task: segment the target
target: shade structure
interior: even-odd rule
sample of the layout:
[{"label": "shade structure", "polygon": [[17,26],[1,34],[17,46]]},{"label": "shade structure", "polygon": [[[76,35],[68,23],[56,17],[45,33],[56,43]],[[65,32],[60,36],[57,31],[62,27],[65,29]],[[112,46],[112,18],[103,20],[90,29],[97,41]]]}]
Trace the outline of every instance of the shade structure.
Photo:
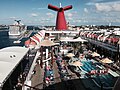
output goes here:
[{"label": "shade structure", "polygon": [[44,40],[39,44],[42,46],[52,46],[57,45],[52,41],[48,40]]},{"label": "shade structure", "polygon": [[76,39],[75,39],[68,37],[64,37],[66,38],[61,38],[60,41],[73,42],[83,42],[81,43],[86,42],[88,41],[86,40],[85,40],[79,37]]},{"label": "shade structure", "polygon": [[83,66],[83,64],[79,61],[74,62],[72,65],[77,66]]},{"label": "shade structure", "polygon": [[78,39],[73,39],[73,42],[83,42],[81,43],[86,42],[88,41],[86,40],[85,40],[80,37],[76,38]]},{"label": "shade structure", "polygon": [[65,41],[72,42],[73,40],[73,38],[67,37],[63,37],[65,38],[61,38],[60,41]]},{"label": "shade structure", "polygon": [[69,53],[65,56],[70,57],[76,56],[72,53]]},{"label": "shade structure", "polygon": [[101,55],[95,52],[94,51],[91,55],[93,56],[91,57],[99,57]]},{"label": "shade structure", "polygon": [[105,58],[100,61],[103,63],[113,63],[113,61],[108,58]]}]

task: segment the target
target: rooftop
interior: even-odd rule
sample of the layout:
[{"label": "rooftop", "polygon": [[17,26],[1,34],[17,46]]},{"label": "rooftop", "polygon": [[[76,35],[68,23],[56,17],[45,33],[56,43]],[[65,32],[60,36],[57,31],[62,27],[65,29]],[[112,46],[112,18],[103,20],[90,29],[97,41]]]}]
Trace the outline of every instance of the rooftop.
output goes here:
[{"label": "rooftop", "polygon": [[29,49],[23,47],[13,46],[11,47],[7,47],[0,50],[0,69],[1,67],[0,72],[0,86],[2,86],[2,85],[6,80],[15,68],[26,54],[27,53]]}]

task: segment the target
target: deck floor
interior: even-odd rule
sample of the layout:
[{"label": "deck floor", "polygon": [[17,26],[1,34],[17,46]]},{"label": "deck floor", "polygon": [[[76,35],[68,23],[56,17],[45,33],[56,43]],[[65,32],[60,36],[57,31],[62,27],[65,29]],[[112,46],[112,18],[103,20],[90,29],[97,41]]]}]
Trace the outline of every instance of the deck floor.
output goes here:
[{"label": "deck floor", "polygon": [[[54,82],[55,80],[54,84],[49,86],[44,89],[47,90],[86,90],[81,81],[77,76],[68,69],[69,74],[72,75],[71,80],[65,81],[61,81],[60,77],[59,79],[60,76],[58,72],[57,64],[54,62],[53,65],[54,75],[55,79]],[[34,73],[31,79],[32,83],[32,87],[39,88],[39,89],[43,89],[43,84],[44,72],[43,68],[41,68],[39,64],[37,65],[36,65],[35,69],[36,71],[35,75]]]}]

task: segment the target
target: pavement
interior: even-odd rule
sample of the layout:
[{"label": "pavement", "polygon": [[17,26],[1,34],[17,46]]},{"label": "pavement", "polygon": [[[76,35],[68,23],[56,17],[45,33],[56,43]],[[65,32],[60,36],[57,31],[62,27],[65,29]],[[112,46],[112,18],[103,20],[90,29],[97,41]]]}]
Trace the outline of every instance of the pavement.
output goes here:
[{"label": "pavement", "polygon": [[54,75],[55,81],[54,79],[55,83],[57,83],[61,82],[61,79],[59,78],[60,76],[58,72],[59,72],[58,67],[56,63],[57,62],[53,62],[53,67]]},{"label": "pavement", "polygon": [[43,89],[43,84],[44,72],[43,68],[41,68],[39,64],[37,64],[34,70],[36,71],[35,74],[32,75],[31,81],[32,83],[31,82],[32,85],[31,86],[36,88]]}]

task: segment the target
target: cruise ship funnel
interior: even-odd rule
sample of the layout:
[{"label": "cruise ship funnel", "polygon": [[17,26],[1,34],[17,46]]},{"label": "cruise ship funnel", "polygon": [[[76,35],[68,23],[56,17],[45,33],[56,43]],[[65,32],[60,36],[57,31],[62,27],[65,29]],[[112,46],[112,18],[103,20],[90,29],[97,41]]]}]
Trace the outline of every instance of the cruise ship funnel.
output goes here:
[{"label": "cruise ship funnel", "polygon": [[63,7],[60,7],[60,8],[56,6],[54,6],[50,4],[48,5],[48,9],[50,9],[56,11],[57,11],[57,15],[56,24],[56,30],[67,30],[67,25],[64,13],[64,11],[71,9],[72,9],[72,5],[67,6]]}]

